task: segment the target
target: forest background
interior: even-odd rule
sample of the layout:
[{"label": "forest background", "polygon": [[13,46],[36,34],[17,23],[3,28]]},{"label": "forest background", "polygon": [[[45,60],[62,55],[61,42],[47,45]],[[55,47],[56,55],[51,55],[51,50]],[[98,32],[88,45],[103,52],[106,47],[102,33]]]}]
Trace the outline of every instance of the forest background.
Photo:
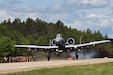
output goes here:
[{"label": "forest background", "polygon": [[[22,44],[43,45],[49,45],[49,41],[50,39],[54,39],[57,33],[61,33],[65,40],[66,40],[71,37],[72,37],[76,40],[76,44],[78,44],[80,43],[79,39],[82,38],[82,43],[84,43],[99,40],[110,39],[107,37],[107,33],[106,35],[102,35],[100,31],[93,31],[89,29],[88,29],[84,31],[77,30],[76,28],[67,27],[63,22],[59,20],[55,23],[50,23],[43,21],[42,20],[38,18],[35,20],[34,20],[30,18],[26,19],[26,21],[22,21],[21,19],[17,18],[16,17],[14,21],[9,20],[11,19],[9,18],[8,20],[4,20],[4,21],[0,23],[0,59],[2,59],[5,55],[6,57],[11,56],[26,56],[33,55],[34,52],[33,51],[29,51],[25,49],[19,50],[21,49],[15,49],[14,46],[16,44]],[[99,45],[93,48],[99,55],[99,57],[105,57],[105,56],[109,57],[113,57],[113,45],[109,43],[105,44]]]}]

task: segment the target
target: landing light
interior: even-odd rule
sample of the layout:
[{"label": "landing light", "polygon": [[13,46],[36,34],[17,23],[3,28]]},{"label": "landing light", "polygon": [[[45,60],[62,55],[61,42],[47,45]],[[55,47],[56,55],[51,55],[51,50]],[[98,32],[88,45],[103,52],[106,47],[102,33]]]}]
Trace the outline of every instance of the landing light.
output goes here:
[{"label": "landing light", "polygon": [[58,52],[58,49],[56,49],[56,52]]}]

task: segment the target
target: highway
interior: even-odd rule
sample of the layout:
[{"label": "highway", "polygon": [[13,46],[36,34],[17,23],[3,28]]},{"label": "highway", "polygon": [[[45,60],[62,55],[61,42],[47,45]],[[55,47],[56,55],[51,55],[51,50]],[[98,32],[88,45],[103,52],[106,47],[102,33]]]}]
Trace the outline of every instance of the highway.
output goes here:
[{"label": "highway", "polygon": [[22,62],[8,63],[0,63],[0,74],[5,73],[10,73],[24,71],[28,71],[37,69],[50,68],[58,67],[71,66],[84,65],[93,64],[104,63],[109,62],[113,62],[113,58],[94,58],[96,59],[91,59],[77,60],[57,60],[45,61],[41,61],[27,62]]}]

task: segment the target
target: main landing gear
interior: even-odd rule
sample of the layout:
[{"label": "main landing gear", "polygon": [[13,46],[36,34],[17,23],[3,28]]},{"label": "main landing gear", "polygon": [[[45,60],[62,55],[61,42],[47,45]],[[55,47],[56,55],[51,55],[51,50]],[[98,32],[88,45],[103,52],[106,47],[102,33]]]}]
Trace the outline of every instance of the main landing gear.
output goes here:
[{"label": "main landing gear", "polygon": [[48,50],[47,60],[50,61],[51,56],[51,52],[49,51]]},{"label": "main landing gear", "polygon": [[78,61],[78,50],[76,50],[75,53],[76,58]]}]

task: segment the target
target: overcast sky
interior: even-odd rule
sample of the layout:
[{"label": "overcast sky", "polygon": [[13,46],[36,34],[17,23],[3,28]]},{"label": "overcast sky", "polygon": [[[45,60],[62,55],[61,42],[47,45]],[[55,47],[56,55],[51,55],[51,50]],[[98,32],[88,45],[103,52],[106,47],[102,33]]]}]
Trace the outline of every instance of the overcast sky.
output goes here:
[{"label": "overcast sky", "polygon": [[13,20],[16,18],[19,18],[23,20],[24,20],[29,17],[33,19],[36,19],[37,17],[47,22],[51,22],[55,23],[59,20],[60,20],[66,25],[69,27],[76,28],[79,30],[85,30],[89,28],[90,29],[94,31],[97,30],[101,31],[103,35],[108,34],[109,37],[113,38],[113,0],[0,0],[0,22],[1,22],[8,19],[8,18],[12,18],[10,19]]}]

